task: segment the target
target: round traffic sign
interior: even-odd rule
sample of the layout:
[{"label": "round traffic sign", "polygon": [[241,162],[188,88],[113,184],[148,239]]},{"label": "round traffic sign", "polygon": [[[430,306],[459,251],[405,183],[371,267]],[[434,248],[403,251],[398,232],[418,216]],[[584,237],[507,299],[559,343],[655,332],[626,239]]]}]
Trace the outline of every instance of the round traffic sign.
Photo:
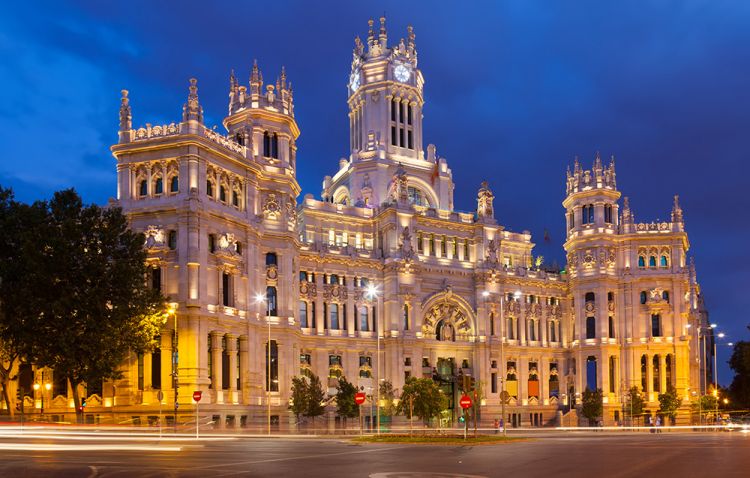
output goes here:
[{"label": "round traffic sign", "polygon": [[365,402],[366,398],[366,397],[365,393],[361,392],[359,392],[355,394],[354,399],[356,403],[356,404],[361,405]]},{"label": "round traffic sign", "polygon": [[193,399],[195,402],[199,402],[201,400],[202,396],[202,392],[200,391],[194,391],[193,394]]},{"label": "round traffic sign", "polygon": [[467,395],[463,395],[460,400],[459,403],[461,407],[461,408],[466,409],[472,406],[472,402],[471,398]]}]

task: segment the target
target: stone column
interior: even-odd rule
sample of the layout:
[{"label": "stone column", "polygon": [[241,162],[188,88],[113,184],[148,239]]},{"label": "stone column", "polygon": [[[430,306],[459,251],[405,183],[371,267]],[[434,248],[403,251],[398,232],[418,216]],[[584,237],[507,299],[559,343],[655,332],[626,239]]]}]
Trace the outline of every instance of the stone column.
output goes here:
[{"label": "stone column", "polygon": [[215,331],[210,332],[211,338],[211,348],[210,352],[212,357],[212,368],[211,372],[212,380],[212,386],[215,398],[213,403],[223,403],[222,382],[222,333]]},{"label": "stone column", "polygon": [[315,298],[314,306],[316,322],[316,331],[317,335],[324,335],[324,324],[325,319],[323,312],[323,273],[315,273],[315,279],[317,294]]},{"label": "stone column", "polygon": [[238,393],[236,384],[238,376],[237,369],[238,352],[237,347],[237,336],[233,334],[226,334],[229,371],[229,396],[227,401],[234,404],[239,403]]},{"label": "stone column", "polygon": [[[161,388],[163,391],[168,390],[173,390],[172,369],[172,330],[164,330],[164,332],[161,336],[161,341],[160,345],[161,351]],[[171,403],[175,400],[169,398],[165,392],[164,397],[164,403]]]},{"label": "stone column", "polygon": [[667,393],[667,384],[666,361],[666,356],[663,352],[659,355],[660,385],[660,393]]},{"label": "stone column", "polygon": [[357,319],[357,312],[356,307],[354,303],[354,285],[350,283],[354,280],[349,281],[350,285],[347,292],[348,292],[346,301],[341,305],[347,310],[346,315],[347,319],[346,330],[348,336],[355,336],[355,322]]},{"label": "stone column", "polygon": [[248,335],[241,335],[239,339],[240,381],[241,388],[240,393],[239,402],[246,405],[250,403],[250,364]]},{"label": "stone column", "polygon": [[653,361],[652,356],[646,354],[646,390],[643,392],[646,392],[648,401],[651,401],[651,394],[653,391]]}]

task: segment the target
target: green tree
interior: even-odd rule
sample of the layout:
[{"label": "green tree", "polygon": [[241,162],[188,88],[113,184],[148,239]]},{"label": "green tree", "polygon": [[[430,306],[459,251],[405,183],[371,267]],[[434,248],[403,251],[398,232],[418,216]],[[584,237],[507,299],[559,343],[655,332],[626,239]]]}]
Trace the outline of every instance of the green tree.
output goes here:
[{"label": "green tree", "polygon": [[384,402],[384,406],[381,409],[381,416],[390,416],[395,415],[397,411],[397,407],[394,403],[396,396],[396,390],[390,380],[384,379],[380,385],[380,399]]},{"label": "green tree", "polygon": [[66,377],[71,385],[76,411],[80,413],[79,385],[100,383],[104,380],[122,377],[120,367],[129,354],[142,352],[155,346],[155,339],[167,317],[165,299],[158,291],[148,287],[144,279],[147,273],[144,235],[130,231],[126,217],[118,207],[102,208],[95,205],[85,205],[73,189],[57,192],[47,206],[47,226],[43,232],[44,263],[35,274],[37,302],[42,312],[28,327],[38,338],[32,343],[24,344],[23,354],[38,366],[47,366]]},{"label": "green tree", "polygon": [[598,418],[601,418],[603,413],[603,394],[601,388],[593,391],[588,388],[586,388],[583,393],[582,398],[581,415],[589,420],[589,426],[593,426]]},{"label": "green tree", "polygon": [[672,385],[668,385],[667,392],[658,395],[660,406],[659,412],[666,417],[668,417],[673,423],[674,421],[678,410],[681,404],[681,400],[678,395],[676,390]]},{"label": "green tree", "polygon": [[357,405],[354,398],[357,391],[356,386],[349,382],[346,378],[342,376],[338,380],[337,392],[336,396],[337,412],[338,415],[345,418],[354,418],[359,416],[359,405]]},{"label": "green tree", "polygon": [[728,362],[735,375],[729,387],[729,392],[730,398],[733,408],[738,409],[746,409],[750,408],[750,342],[746,341],[739,341],[734,345],[732,354]]},{"label": "green tree", "polygon": [[300,420],[300,416],[305,415],[308,408],[309,386],[308,379],[303,376],[298,376],[292,378],[291,397],[291,403],[288,408],[294,413],[298,423]]},{"label": "green tree", "polygon": [[325,411],[325,406],[324,401],[325,397],[325,393],[319,377],[314,374],[310,375],[308,389],[308,400],[305,415],[313,419],[318,416],[322,415]]},{"label": "green tree", "polygon": [[633,417],[640,417],[644,411],[645,401],[638,387],[634,386],[629,389],[629,390],[626,396],[625,415],[630,417],[632,425]]},{"label": "green tree", "polygon": [[403,414],[411,420],[410,409],[410,401],[413,406],[413,411],[414,415],[420,418],[423,422],[428,423],[430,419],[438,416],[448,405],[448,399],[444,396],[435,382],[429,378],[420,378],[410,377],[404,385],[401,395],[401,399],[398,405],[398,413]]},{"label": "green tree", "polygon": [[717,398],[711,394],[706,394],[691,402],[691,412],[699,415],[699,419],[702,420],[710,416],[715,414],[716,409],[717,405]]}]

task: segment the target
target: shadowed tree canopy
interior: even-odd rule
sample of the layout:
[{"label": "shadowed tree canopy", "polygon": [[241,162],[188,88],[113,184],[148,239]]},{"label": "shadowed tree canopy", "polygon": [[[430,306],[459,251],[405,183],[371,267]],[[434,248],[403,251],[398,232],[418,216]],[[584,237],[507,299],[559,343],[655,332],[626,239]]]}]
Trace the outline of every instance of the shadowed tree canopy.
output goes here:
[{"label": "shadowed tree canopy", "polygon": [[359,414],[359,405],[356,404],[354,397],[357,392],[357,388],[343,376],[338,379],[338,384],[336,397],[337,411],[338,415],[345,418],[356,418]]},{"label": "shadowed tree canopy", "polygon": [[101,208],[95,205],[84,205],[76,192],[71,189],[56,193],[51,201],[26,207],[32,212],[32,223],[23,238],[23,262],[29,258],[30,264],[20,278],[15,270],[9,283],[3,285],[27,296],[29,312],[23,315],[23,339],[17,342],[18,354],[40,366],[47,366],[67,378],[72,386],[76,410],[79,410],[80,401],[77,386],[83,383],[92,384],[121,376],[119,368],[129,353],[143,351],[152,347],[165,318],[165,300],[160,293],[146,286],[146,255],[143,235],[130,230],[120,208]]},{"label": "shadowed tree canopy", "polygon": [[735,374],[729,389],[729,390],[734,409],[746,409],[750,408],[750,342],[746,341],[738,341],[735,345],[731,356],[728,363]]},{"label": "shadowed tree canopy", "polygon": [[404,414],[407,418],[411,418],[410,414],[412,409],[414,415],[420,418],[423,422],[427,422],[431,419],[438,416],[448,405],[447,397],[441,393],[439,388],[435,382],[429,378],[421,378],[409,377],[403,387],[398,407],[398,412]]},{"label": "shadowed tree canopy", "polygon": [[586,388],[582,396],[581,415],[589,420],[589,425],[593,425],[596,419],[601,418],[603,413],[603,394],[601,388],[593,391],[588,388]]}]

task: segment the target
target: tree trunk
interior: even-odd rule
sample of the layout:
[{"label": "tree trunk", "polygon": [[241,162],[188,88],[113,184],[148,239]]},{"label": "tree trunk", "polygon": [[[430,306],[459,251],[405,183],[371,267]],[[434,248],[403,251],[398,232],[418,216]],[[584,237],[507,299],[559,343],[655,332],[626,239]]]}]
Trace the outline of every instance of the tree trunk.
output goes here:
[{"label": "tree trunk", "polygon": [[9,380],[3,376],[2,383],[2,391],[3,399],[6,405],[6,409],[7,409],[10,416],[12,418],[14,417],[15,409],[15,404],[11,404],[11,398],[8,392]]},{"label": "tree trunk", "polygon": [[78,390],[78,383],[74,383],[74,381],[69,377],[68,380],[72,389],[74,401],[74,406],[76,414],[76,423],[83,423],[82,416],[83,414],[80,408],[80,398]]}]

